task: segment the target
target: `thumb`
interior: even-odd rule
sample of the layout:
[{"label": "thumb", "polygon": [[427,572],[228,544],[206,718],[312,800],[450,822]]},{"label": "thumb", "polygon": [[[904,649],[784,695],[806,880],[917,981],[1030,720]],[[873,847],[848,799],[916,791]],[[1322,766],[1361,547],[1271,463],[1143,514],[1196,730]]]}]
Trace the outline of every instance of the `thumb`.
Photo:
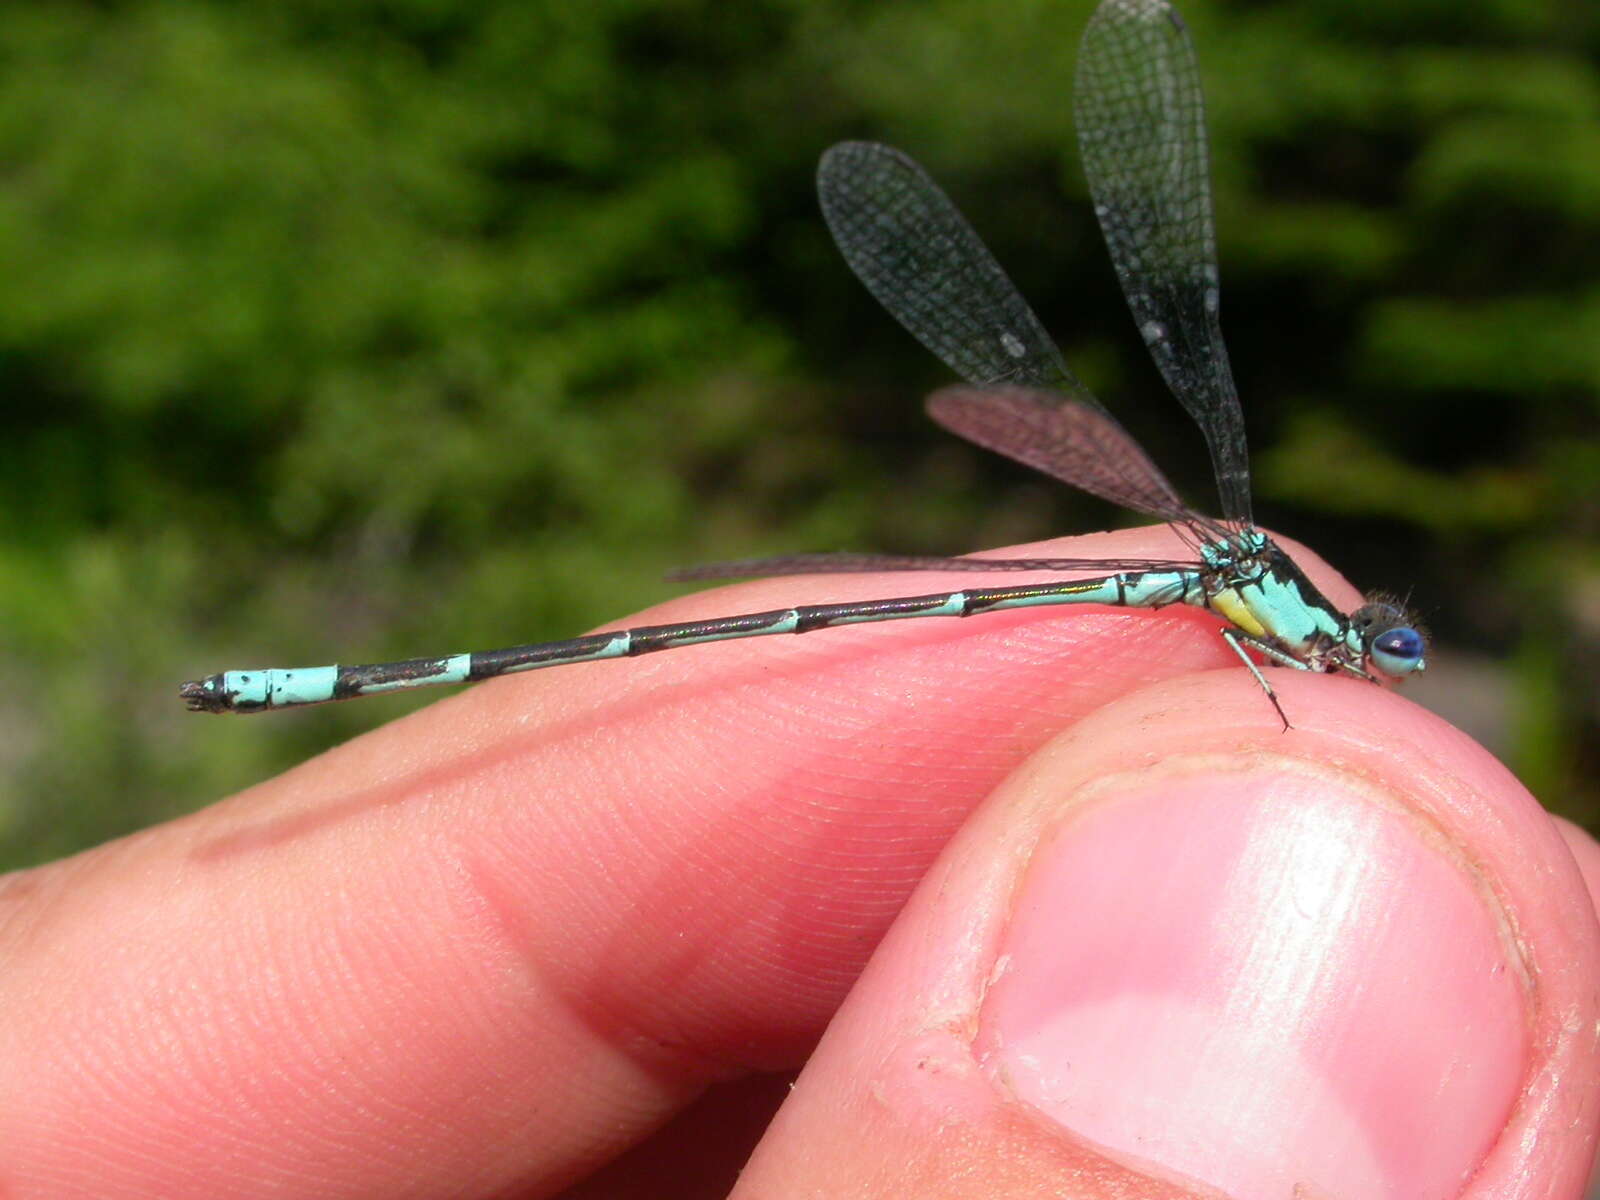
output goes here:
[{"label": "thumb", "polygon": [[1581,1196],[1600,1121],[1600,931],[1578,870],[1551,820],[1489,755],[1420,709],[1369,685],[1283,674],[1280,690],[1296,727],[1286,735],[1264,725],[1260,693],[1237,671],[1169,680],[1110,705],[1040,752],[989,799],[924,881],[846,1003],[749,1166],[734,1196],[1155,1197],[1570,1197]]}]

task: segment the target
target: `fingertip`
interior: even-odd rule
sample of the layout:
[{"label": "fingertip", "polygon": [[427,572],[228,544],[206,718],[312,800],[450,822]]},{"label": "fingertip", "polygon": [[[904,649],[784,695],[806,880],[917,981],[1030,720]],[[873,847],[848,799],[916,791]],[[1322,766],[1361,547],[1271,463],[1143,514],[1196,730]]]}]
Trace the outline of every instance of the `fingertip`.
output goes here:
[{"label": "fingertip", "polygon": [[945,853],[894,928],[752,1164],[753,1180],[803,1176],[827,1161],[831,1179],[883,1172],[889,1154],[915,1178],[979,1181],[950,1195],[1036,1194],[1056,1181],[1075,1195],[1184,1194],[1195,1185],[1236,1194],[1576,1195],[1593,1149],[1600,1068],[1594,988],[1600,949],[1586,895],[1549,822],[1502,768],[1403,698],[1353,681],[1292,677],[1280,688],[1295,728],[1285,733],[1249,677],[1229,671],[1166,681],[1105,707],[1045,748],[999,789]]},{"label": "fingertip", "polygon": [[1588,890],[1592,904],[1600,911],[1600,844],[1584,829],[1572,822],[1560,817],[1554,817],[1556,826],[1572,853]]}]

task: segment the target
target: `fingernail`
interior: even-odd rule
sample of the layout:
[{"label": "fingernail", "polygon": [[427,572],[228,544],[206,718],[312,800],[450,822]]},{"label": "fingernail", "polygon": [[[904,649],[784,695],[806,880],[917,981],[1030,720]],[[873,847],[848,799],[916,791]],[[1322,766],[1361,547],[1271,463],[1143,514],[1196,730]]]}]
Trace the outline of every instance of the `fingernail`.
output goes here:
[{"label": "fingernail", "polygon": [[1340,772],[1280,762],[1234,770],[1212,764],[1112,780],[1045,835],[1025,872],[981,1014],[977,1050],[1016,1098],[1124,1164],[1161,1176],[1207,1184],[1238,1200],[1336,1196],[1453,1197],[1495,1140],[1516,1102],[1526,1067],[1524,975],[1498,906],[1445,835],[1399,804]]}]

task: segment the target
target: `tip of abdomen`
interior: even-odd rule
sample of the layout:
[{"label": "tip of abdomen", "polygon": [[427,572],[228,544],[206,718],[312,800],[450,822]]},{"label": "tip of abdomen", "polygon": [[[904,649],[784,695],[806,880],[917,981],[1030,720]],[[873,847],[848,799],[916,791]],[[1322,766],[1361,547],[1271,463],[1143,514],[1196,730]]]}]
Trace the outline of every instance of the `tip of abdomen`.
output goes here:
[{"label": "tip of abdomen", "polygon": [[223,676],[215,675],[204,679],[184,682],[179,686],[179,695],[190,711],[219,713],[229,711],[231,707],[231,699],[223,686]]}]

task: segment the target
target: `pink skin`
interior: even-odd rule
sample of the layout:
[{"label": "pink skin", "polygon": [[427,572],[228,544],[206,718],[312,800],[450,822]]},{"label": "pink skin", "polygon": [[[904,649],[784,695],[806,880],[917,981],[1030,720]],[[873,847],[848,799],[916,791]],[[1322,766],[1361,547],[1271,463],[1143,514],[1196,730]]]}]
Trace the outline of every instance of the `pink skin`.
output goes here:
[{"label": "pink skin", "polygon": [[[1341,681],[1275,676],[1297,728],[1277,736],[1235,678],[1197,675],[1141,690],[1089,718],[1030,760],[963,829],[913,898],[814,1056],[735,1195],[781,1195],[767,1180],[804,1172],[837,1181],[839,1196],[893,1193],[850,1172],[865,1141],[880,1160],[902,1163],[903,1195],[940,1181],[939,1196],[1191,1196],[1229,1196],[1580,1197],[1600,1119],[1600,1034],[1596,1025],[1600,929],[1561,832],[1480,748],[1401,698]],[[1018,1164],[972,1180],[971,1162]],[[965,1138],[929,1136],[954,1122]],[[1402,760],[1389,752],[1396,738],[1413,750]]]},{"label": "pink skin", "polygon": [[[1025,1054],[1068,1054],[1072,1024],[1048,1021],[1052,972],[1011,969],[1045,939],[1027,931],[1016,897],[1050,894],[1047,840],[1091,781],[1136,767],[1222,755],[1224,776],[1271,761],[1336,775],[1346,809],[1386,815],[1342,846],[1434,884],[1418,920],[1469,946],[1431,964],[1426,1000],[1484,1024],[1485,1036],[1457,1039],[1482,1064],[1471,1110],[1491,1130],[1463,1197],[1577,1196],[1596,1125],[1599,931],[1578,869],[1553,825],[1484,753],[1421,711],[1366,684],[1273,673],[1296,727],[1289,735],[1201,613],[1089,609],[898,624],[700,647],[625,663],[539,673],[470,690],[196,815],[5,882],[0,901],[0,1196],[547,1196],[588,1176],[590,1195],[714,1195],[780,1092],[760,1077],[804,1061],[898,912],[906,913],[830,1031],[741,1183],[739,1194],[1179,1196],[1189,1180],[1231,1167],[1113,1150],[1134,1123],[1125,1110],[1088,1132],[1043,1070],[1030,1084]],[[651,621],[978,584],[971,575],[777,579],[680,599],[645,616]],[[1334,944],[1336,969],[1369,986],[1372,1004],[1317,1009],[1372,1028],[1385,1005],[1421,1029],[1426,1009],[1396,981],[1430,939],[1405,931],[1371,966],[1354,932]],[[1339,1056],[1316,1077],[1368,1134],[1397,1111],[1381,1072],[1339,1071]],[[1053,554],[1171,556],[1179,551],[1162,530],[1139,530],[1051,544]],[[1376,1156],[1386,1179],[1432,1180],[1461,1163],[1418,1164],[1391,1147]],[[1515,989],[1472,989],[1464,965],[1499,953]],[[1197,838],[1247,830],[1251,813],[1236,811],[1214,832],[1180,814],[1178,827]],[[1202,998],[1226,993],[1200,961],[1180,984]],[[1357,598],[1311,556],[1295,551],[1336,602]],[[1001,996],[1029,973],[1050,985],[1030,999]],[[1437,1055],[1399,1077],[1414,1090],[1439,1071]],[[1262,1154],[1245,1150],[1237,1178],[1262,1178]]]}]

